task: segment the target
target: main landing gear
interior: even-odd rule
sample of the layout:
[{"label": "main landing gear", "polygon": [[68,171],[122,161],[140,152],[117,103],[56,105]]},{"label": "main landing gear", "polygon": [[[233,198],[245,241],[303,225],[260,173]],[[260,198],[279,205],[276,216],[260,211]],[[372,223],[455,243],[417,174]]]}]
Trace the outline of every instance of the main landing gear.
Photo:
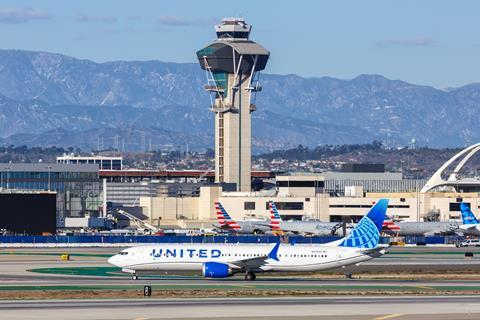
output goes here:
[{"label": "main landing gear", "polygon": [[133,280],[138,280],[138,276],[135,274],[133,274],[132,277]]},{"label": "main landing gear", "polygon": [[245,275],[245,280],[248,281],[254,281],[256,279],[256,275],[252,272],[246,272]]}]

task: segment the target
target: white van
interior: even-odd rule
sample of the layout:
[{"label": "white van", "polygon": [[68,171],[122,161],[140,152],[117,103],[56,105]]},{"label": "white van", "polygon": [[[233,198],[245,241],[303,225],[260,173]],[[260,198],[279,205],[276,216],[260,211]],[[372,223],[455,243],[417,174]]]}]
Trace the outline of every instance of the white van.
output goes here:
[{"label": "white van", "polygon": [[457,246],[462,247],[480,247],[480,240],[478,239],[469,239],[467,240],[462,242]]}]

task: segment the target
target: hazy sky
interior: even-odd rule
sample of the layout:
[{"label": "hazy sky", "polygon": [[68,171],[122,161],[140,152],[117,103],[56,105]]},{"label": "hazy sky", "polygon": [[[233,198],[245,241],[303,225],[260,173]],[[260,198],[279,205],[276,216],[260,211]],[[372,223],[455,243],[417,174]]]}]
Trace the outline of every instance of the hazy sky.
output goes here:
[{"label": "hazy sky", "polygon": [[0,48],[50,51],[101,62],[111,60],[158,60],[176,62],[196,62],[195,51],[215,38],[213,24],[223,16],[242,16],[253,26],[252,39],[262,44],[271,51],[271,58],[266,71],[270,73],[286,74],[291,73],[314,77],[327,76],[343,78],[353,78],[360,74],[380,74],[392,79],[399,79],[418,84],[431,85],[440,88],[460,86],[472,82],[480,82],[480,1],[405,0],[399,1],[366,1],[352,0],[312,1],[248,0],[237,1],[163,0],[150,1],[94,0],[69,1],[63,0],[0,0]]}]

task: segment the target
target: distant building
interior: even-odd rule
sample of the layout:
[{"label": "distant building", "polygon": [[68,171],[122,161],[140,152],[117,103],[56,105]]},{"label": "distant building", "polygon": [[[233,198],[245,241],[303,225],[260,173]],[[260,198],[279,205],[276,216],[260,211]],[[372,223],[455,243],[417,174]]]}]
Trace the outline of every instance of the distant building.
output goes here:
[{"label": "distant building", "polygon": [[0,229],[2,233],[11,234],[23,234],[32,235],[53,234],[56,232],[56,193],[47,191],[43,192],[4,190],[0,192],[0,206],[1,210]]},{"label": "distant building", "polygon": [[85,156],[69,155],[65,154],[62,156],[57,157],[57,164],[97,164],[100,170],[123,170],[123,157],[99,156]]},{"label": "distant building", "polygon": [[2,163],[0,166],[0,188],[3,190],[36,190],[53,191],[57,192],[56,201],[57,218],[62,221],[64,217],[73,216],[82,216],[87,213],[96,214],[101,205],[100,196],[100,185],[98,165],[94,164],[67,164],[45,163]]},{"label": "distant building", "polygon": [[415,192],[419,191],[425,183],[427,179],[404,179],[402,173],[398,172],[327,172],[320,174],[325,177],[325,184],[324,191],[334,196],[344,196],[346,187],[359,186],[363,187],[363,192]]}]

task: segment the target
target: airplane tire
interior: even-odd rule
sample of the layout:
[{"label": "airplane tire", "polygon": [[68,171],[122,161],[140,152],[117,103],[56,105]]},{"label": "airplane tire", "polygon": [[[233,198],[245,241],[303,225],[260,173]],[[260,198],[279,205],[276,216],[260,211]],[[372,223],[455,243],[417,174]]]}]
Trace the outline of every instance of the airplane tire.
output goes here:
[{"label": "airplane tire", "polygon": [[134,280],[138,280],[138,276],[134,274],[133,276],[132,274],[132,279]]},{"label": "airplane tire", "polygon": [[245,275],[245,280],[250,281],[254,281],[256,279],[256,275],[252,272],[247,272]]}]

